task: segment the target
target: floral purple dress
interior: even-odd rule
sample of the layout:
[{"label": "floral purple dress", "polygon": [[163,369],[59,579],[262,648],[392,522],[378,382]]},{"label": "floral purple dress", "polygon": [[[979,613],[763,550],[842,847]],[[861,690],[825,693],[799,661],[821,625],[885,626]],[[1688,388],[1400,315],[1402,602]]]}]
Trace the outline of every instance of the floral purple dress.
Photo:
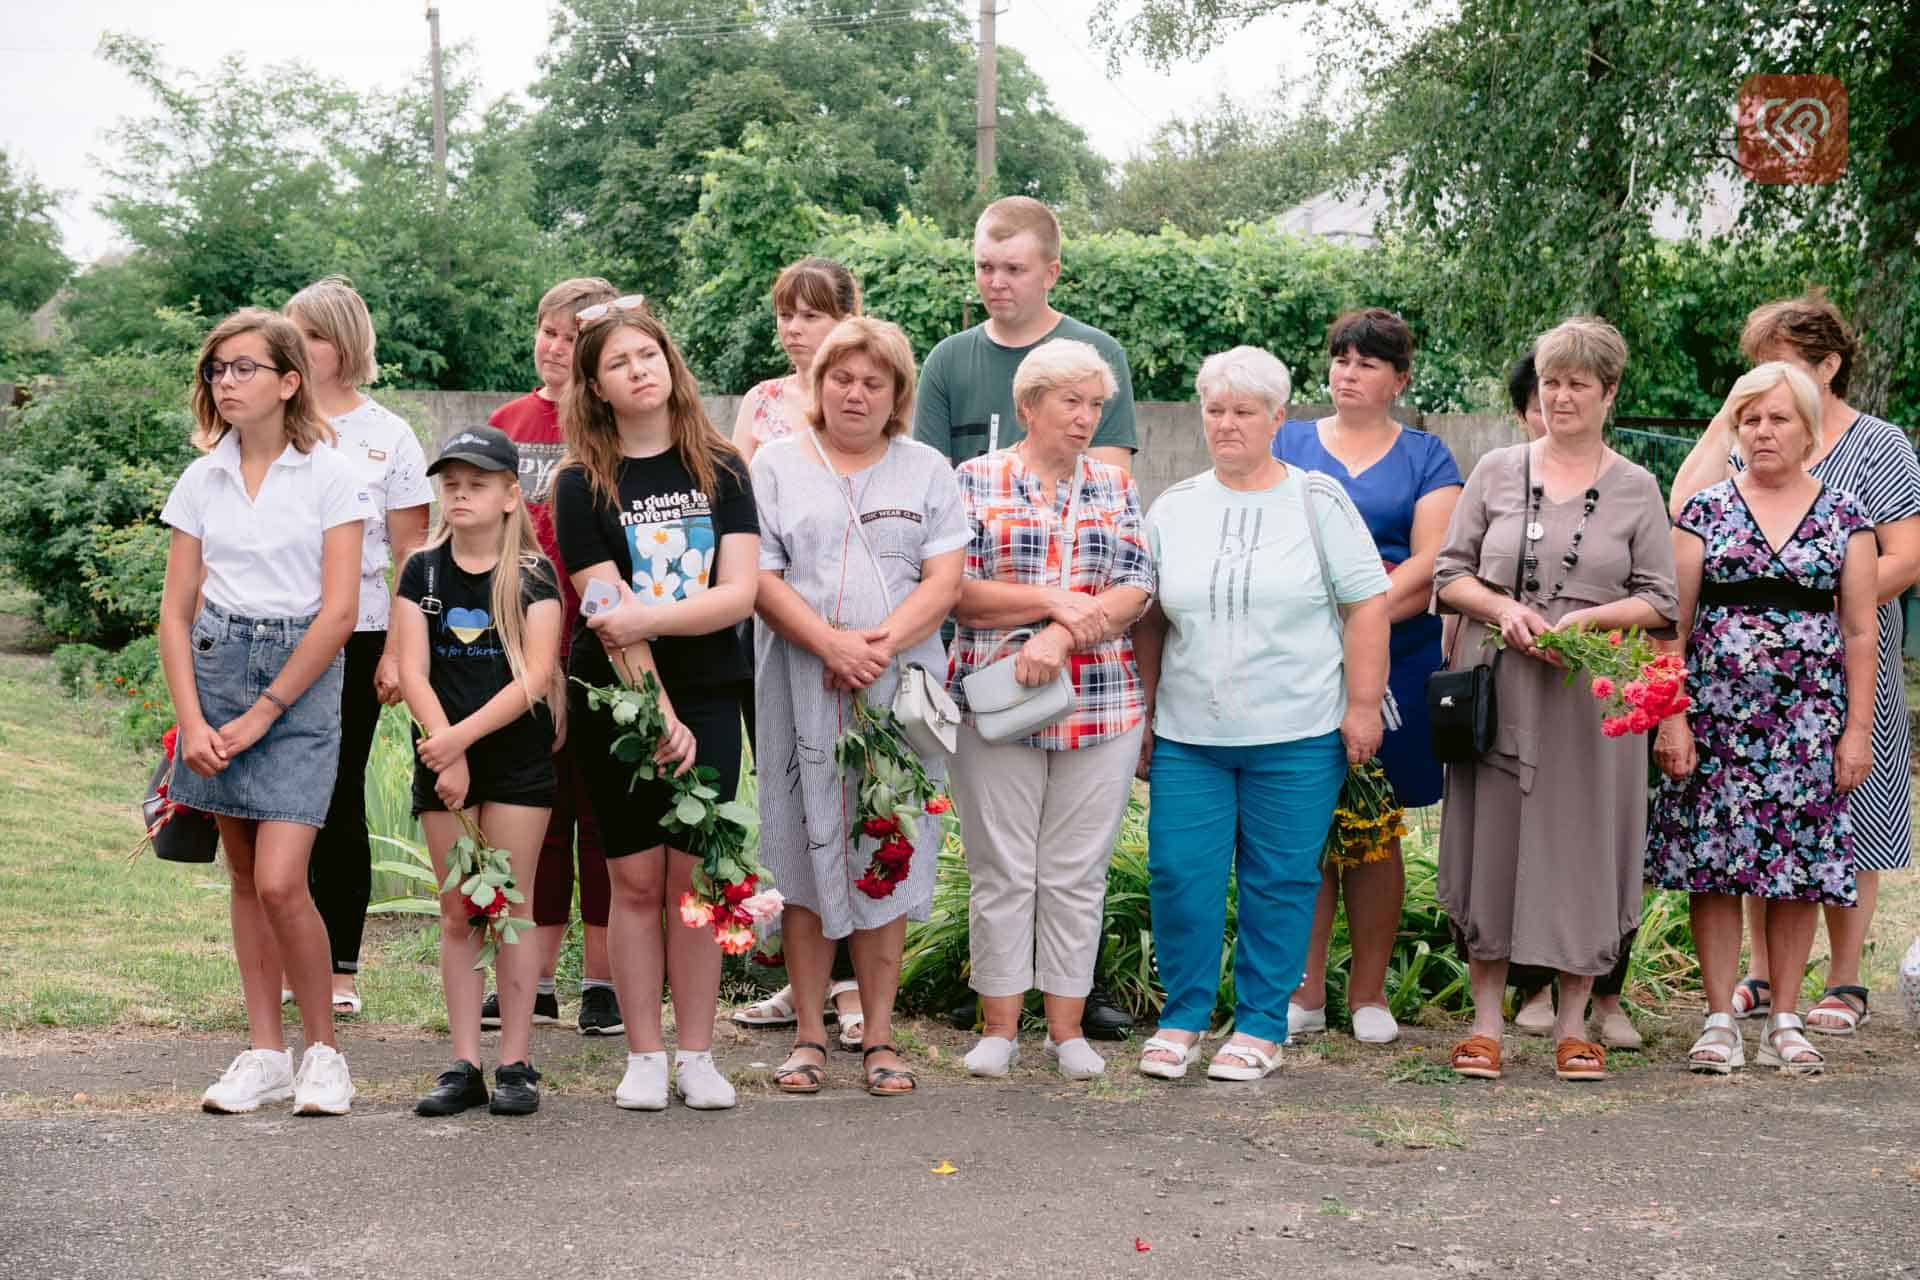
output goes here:
[{"label": "floral purple dress", "polygon": [[1675,525],[1705,544],[1701,594],[1687,648],[1690,715],[1698,764],[1686,779],[1663,778],[1653,801],[1648,834],[1647,879],[1660,887],[1693,892],[1853,906],[1857,892],[1847,797],[1834,786],[1834,755],[1847,710],[1842,637],[1834,604],[1850,536],[1872,524],[1853,497],[1824,486],[1784,548],[1774,552],[1733,482],[1725,481],[1702,490],[1685,505]]}]

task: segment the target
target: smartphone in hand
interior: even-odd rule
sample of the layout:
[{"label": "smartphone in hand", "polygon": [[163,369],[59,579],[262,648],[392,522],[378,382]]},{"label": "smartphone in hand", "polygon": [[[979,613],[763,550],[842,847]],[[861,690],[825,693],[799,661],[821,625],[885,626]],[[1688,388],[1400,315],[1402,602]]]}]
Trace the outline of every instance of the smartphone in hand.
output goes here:
[{"label": "smartphone in hand", "polygon": [[601,612],[614,609],[620,602],[619,592],[616,586],[603,580],[595,578],[589,580],[581,601],[581,614],[586,617],[591,617]]}]

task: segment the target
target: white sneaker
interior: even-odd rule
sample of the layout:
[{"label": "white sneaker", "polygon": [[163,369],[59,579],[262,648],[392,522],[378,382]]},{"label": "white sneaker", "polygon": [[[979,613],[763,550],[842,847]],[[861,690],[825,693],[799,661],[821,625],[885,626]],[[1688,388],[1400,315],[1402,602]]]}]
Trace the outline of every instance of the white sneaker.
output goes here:
[{"label": "white sneaker", "polygon": [[283,1101],[293,1095],[295,1081],[290,1055],[286,1050],[250,1049],[237,1055],[221,1078],[206,1090],[202,1099],[202,1108],[210,1113],[243,1114],[255,1111],[264,1103]]},{"label": "white sneaker", "polygon": [[1016,1041],[999,1036],[984,1036],[962,1060],[970,1074],[983,1077],[1006,1077],[1019,1059],[1019,1048]]},{"label": "white sneaker", "polygon": [[701,1110],[719,1110],[733,1108],[736,1103],[736,1092],[733,1085],[718,1070],[710,1051],[677,1051],[675,1059],[674,1088],[690,1108]]},{"label": "white sneaker", "polygon": [[346,1115],[356,1091],[351,1081],[346,1059],[335,1049],[322,1043],[307,1047],[293,1082],[296,1115]]},{"label": "white sneaker", "polygon": [[1045,1053],[1056,1060],[1062,1075],[1071,1080],[1087,1080],[1103,1075],[1105,1070],[1105,1061],[1084,1037],[1078,1037],[1057,1045],[1048,1037],[1043,1047]]},{"label": "white sneaker", "polygon": [[1352,1026],[1355,1040],[1366,1043],[1389,1044],[1397,1040],[1400,1034],[1399,1025],[1388,1010],[1382,1007],[1369,1005],[1352,1010]]},{"label": "white sneaker", "polygon": [[649,1053],[629,1053],[627,1069],[615,1093],[615,1104],[622,1109],[654,1111],[664,1110],[667,1106],[668,1066],[666,1054],[663,1050]]}]

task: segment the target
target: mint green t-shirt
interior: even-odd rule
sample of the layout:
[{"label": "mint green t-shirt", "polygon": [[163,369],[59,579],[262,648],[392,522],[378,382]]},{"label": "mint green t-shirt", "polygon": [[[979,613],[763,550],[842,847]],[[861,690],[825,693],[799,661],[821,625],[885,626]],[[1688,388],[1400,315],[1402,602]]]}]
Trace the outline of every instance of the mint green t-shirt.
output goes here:
[{"label": "mint green t-shirt", "polygon": [[1326,477],[1290,466],[1276,487],[1254,493],[1228,489],[1209,471],[1172,485],[1157,498],[1146,517],[1146,534],[1159,585],[1158,603],[1169,621],[1155,703],[1154,733],[1192,745],[1241,746],[1293,741],[1337,730],[1346,710],[1343,650],[1307,521],[1310,492],[1339,603],[1356,604],[1388,590],[1388,577],[1363,519],[1340,486]]},{"label": "mint green t-shirt", "polygon": [[1106,402],[1091,446],[1138,447],[1130,368],[1122,346],[1104,332],[1063,315],[1054,329],[1036,343],[1018,348],[1000,345],[987,336],[984,323],[942,340],[926,357],[915,398],[914,437],[946,455],[955,466],[988,452],[993,415],[998,415],[998,447],[1006,448],[1024,438],[1026,432],[1017,415],[1012,387],[1015,373],[1023,359],[1042,342],[1058,338],[1081,340],[1095,347],[1110,366],[1118,387],[1116,395]]}]

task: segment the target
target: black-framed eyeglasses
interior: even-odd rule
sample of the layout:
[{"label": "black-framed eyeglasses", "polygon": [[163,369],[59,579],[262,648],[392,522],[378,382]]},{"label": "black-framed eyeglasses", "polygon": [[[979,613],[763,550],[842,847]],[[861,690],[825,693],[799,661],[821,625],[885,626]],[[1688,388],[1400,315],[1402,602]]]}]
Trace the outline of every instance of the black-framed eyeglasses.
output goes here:
[{"label": "black-framed eyeglasses", "polygon": [[282,371],[278,366],[259,363],[245,356],[233,361],[208,360],[202,364],[200,372],[204,380],[210,384],[216,383],[230,371],[237,383],[245,383],[251,380],[259,370]]},{"label": "black-framed eyeglasses", "polygon": [[647,301],[643,294],[630,294],[585,308],[577,312],[575,317],[578,325],[583,327],[619,313],[646,309]]}]

